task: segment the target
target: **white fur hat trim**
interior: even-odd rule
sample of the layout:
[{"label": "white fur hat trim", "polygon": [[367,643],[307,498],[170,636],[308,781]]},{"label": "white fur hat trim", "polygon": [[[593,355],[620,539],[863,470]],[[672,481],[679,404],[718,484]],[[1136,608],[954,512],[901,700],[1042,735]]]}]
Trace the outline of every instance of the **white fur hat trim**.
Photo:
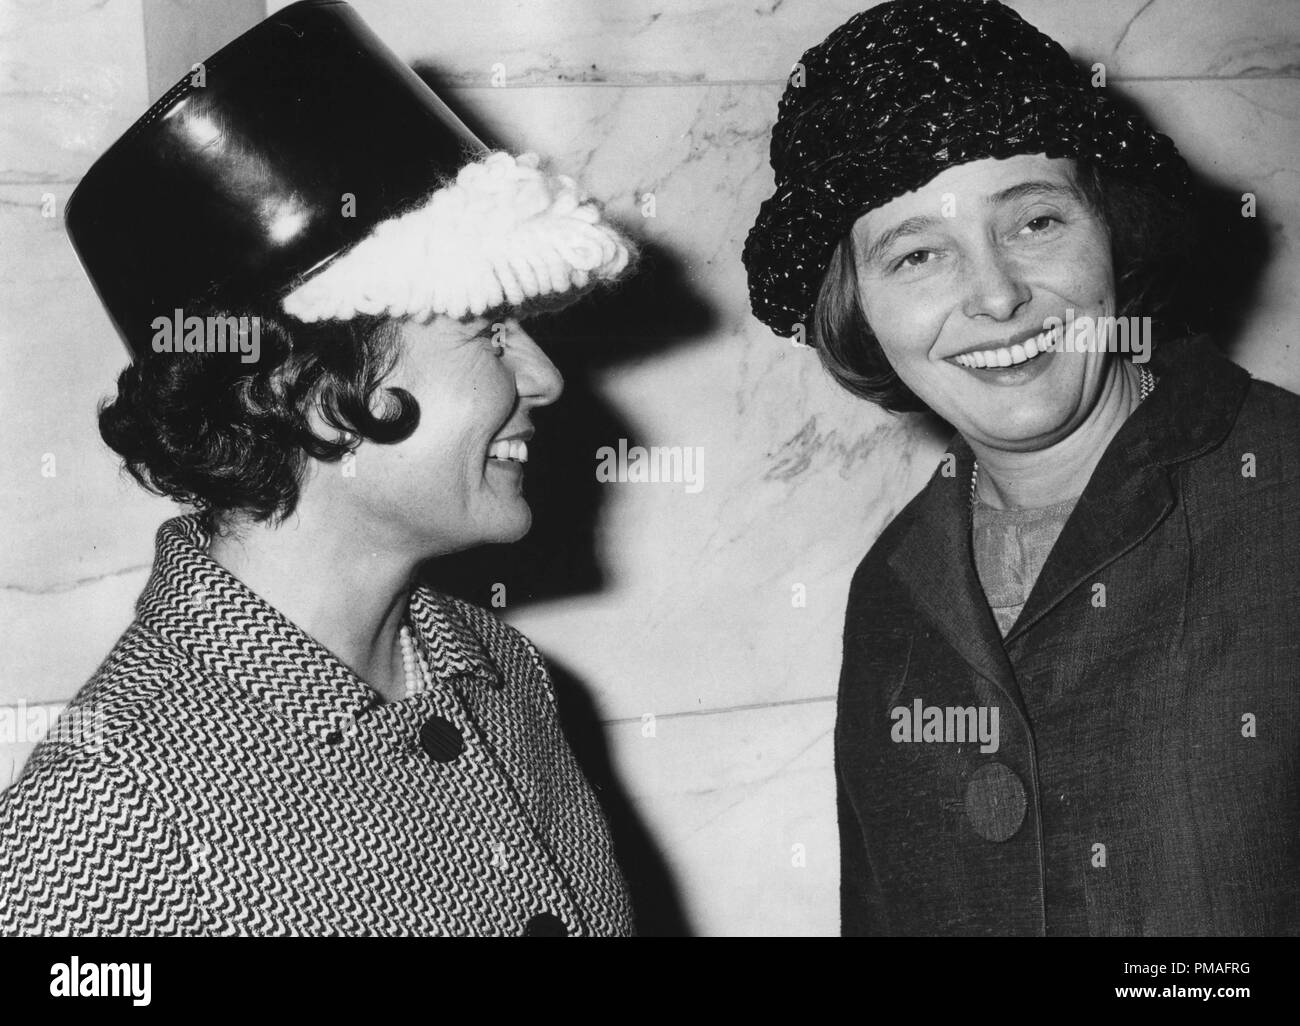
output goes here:
[{"label": "white fur hat trim", "polygon": [[629,245],[613,227],[603,222],[597,206],[587,200],[571,177],[543,173],[536,154],[512,155],[496,151],[460,170],[455,181],[436,191],[422,206],[378,225],[368,237],[289,293],[281,303],[285,312],[301,321],[344,320],[360,315],[410,316],[424,322],[439,314],[461,318],[587,287],[591,282],[614,279],[629,265]]}]

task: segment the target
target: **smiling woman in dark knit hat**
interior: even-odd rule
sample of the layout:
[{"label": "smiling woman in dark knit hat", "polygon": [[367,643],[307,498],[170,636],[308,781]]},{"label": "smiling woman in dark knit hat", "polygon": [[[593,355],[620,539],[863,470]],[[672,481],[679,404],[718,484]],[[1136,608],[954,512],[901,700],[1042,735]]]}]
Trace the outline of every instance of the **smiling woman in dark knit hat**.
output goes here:
[{"label": "smiling woman in dark knit hat", "polygon": [[134,622],[67,714],[96,729],[38,748],[0,803],[0,933],[121,934],[624,935],[633,924],[603,816],[560,731],[548,672],[532,644],[483,610],[416,585],[417,566],[432,556],[523,536],[531,522],[522,484],[535,411],[560,397],[562,378],[517,319],[621,275],[630,247],[568,178],[544,174],[536,157],[490,153],[343,3],[308,3],[286,8],[227,47],[160,100],[86,175],[68,204],[68,229],[87,271],[134,357],[99,420],[104,437],[146,487],[198,507],[159,529],[155,564]]},{"label": "smiling woman in dark knit hat", "polygon": [[1300,399],[1228,363],[1203,337],[1185,337],[1173,299],[1181,280],[1193,194],[1188,171],[1172,142],[1120,107],[1052,41],[999,3],[915,0],[882,4],[855,17],[803,56],[782,100],[770,150],[777,188],[761,209],[744,251],[755,315],[780,335],[806,338],[844,388],[891,411],[932,411],[958,432],[933,479],[881,534],[852,579],[835,738],[844,934],[1239,934],[1300,932],[1300,803],[1297,799],[1298,645],[1291,617],[1300,597]]}]

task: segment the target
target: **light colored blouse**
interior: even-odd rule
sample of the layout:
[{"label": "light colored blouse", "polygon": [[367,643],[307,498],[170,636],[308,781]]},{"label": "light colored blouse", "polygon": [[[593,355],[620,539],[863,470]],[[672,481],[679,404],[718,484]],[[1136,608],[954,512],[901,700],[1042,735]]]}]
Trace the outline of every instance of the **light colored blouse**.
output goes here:
[{"label": "light colored blouse", "polygon": [[973,544],[976,566],[980,581],[1001,633],[1005,637],[1018,617],[1048,556],[1078,500],[1078,496],[1041,508],[1017,509],[997,509],[976,498],[973,520]]}]

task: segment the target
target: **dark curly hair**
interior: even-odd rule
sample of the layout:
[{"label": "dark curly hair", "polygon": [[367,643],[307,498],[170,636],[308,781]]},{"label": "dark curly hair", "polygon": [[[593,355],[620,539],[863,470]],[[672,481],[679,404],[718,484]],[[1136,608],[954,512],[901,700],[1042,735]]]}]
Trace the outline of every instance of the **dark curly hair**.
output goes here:
[{"label": "dark curly hair", "polygon": [[[1116,317],[1151,316],[1153,345],[1161,338],[1190,329],[1183,316],[1186,305],[1182,294],[1194,238],[1188,211],[1151,186],[1134,183],[1105,174],[1091,164],[1078,161],[1072,178],[1085,203],[1102,219],[1110,240],[1117,296]],[[850,230],[836,246],[821,285],[814,310],[811,338],[827,371],[846,390],[894,412],[928,412],[928,408],[898,377],[866,320],[859,301],[855,250]]]},{"label": "dark curly hair", "polygon": [[[258,316],[261,356],[251,364],[230,353],[152,353],[128,366],[118,377],[116,398],[99,404],[99,430],[106,443],[123,458],[125,469],[145,488],[218,516],[239,512],[258,521],[281,521],[297,507],[301,477],[307,458],[337,462],[362,438],[388,444],[410,436],[419,422],[419,406],[407,390],[382,385],[400,355],[399,321],[370,317],[306,324],[267,309],[207,309],[186,311],[203,317]],[[333,438],[320,438],[309,425],[312,408],[339,434]]]}]

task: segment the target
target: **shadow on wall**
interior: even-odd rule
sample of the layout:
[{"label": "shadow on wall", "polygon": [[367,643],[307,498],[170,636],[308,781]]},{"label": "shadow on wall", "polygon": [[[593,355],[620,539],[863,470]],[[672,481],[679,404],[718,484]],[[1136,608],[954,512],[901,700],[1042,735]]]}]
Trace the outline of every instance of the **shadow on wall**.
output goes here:
[{"label": "shadow on wall", "polygon": [[1196,252],[1184,302],[1190,328],[1209,333],[1221,350],[1230,356],[1240,343],[1252,309],[1258,305],[1259,286],[1275,248],[1272,236],[1284,232],[1284,224],[1269,221],[1258,215],[1247,217],[1242,212],[1246,202],[1241,195],[1249,189],[1230,188],[1195,174],[1199,205],[1196,225]]},{"label": "shadow on wall", "polygon": [[[535,518],[527,537],[513,545],[487,546],[431,562],[425,576],[435,588],[492,609],[495,586],[508,607],[601,591],[606,581],[597,550],[601,505],[606,493],[595,475],[597,449],[622,437],[637,442],[628,426],[593,389],[591,371],[691,343],[713,329],[713,318],[688,285],[682,264],[665,251],[647,248],[637,274],[615,289],[602,291],[565,310],[527,321],[526,327],[565,376],[565,392],[555,405],[535,411],[537,435],[531,449],[525,489]],[[642,935],[683,935],[691,932],[677,890],[661,852],[637,814],[624,786],[616,779],[603,730],[588,685],[548,657],[565,732],[606,813]]]},{"label": "shadow on wall", "polygon": [[[716,318],[689,284],[685,268],[672,252],[643,244],[638,271],[616,287],[598,290],[569,308],[527,319],[525,326],[566,379],[564,392],[557,404],[535,411],[536,438],[530,449],[525,489],[533,512],[533,525],[527,537],[512,545],[488,546],[432,561],[423,574],[434,588],[492,609],[600,592],[607,583],[597,549],[603,489],[595,474],[597,448],[624,438],[636,444],[631,428],[592,387],[592,372],[659,354],[677,346],[696,344],[716,327]],[[606,737],[589,685],[548,657],[563,727],[576,756],[607,815],[618,859],[628,884],[640,935],[687,935],[691,929],[678,892],[661,851],[614,772]],[[491,144],[493,135],[468,112],[457,111],[477,136]],[[419,66],[416,71],[441,95],[436,74]]]},{"label": "shadow on wall", "polygon": [[[512,609],[522,604],[602,591],[606,581],[597,550],[598,529],[604,490],[595,477],[596,450],[623,437],[636,444],[629,427],[592,388],[591,370],[641,358],[696,339],[712,328],[711,316],[688,287],[681,265],[663,250],[644,251],[638,274],[616,289],[603,291],[566,310],[527,321],[526,327],[565,376],[565,392],[555,405],[535,411],[537,434],[531,449],[525,489],[534,514],[531,532],[517,544],[484,547],[431,562],[424,572],[433,587],[491,609],[497,595]],[[690,931],[679,896],[659,848],[641,821],[624,787],[615,777],[601,723],[588,686],[548,657],[565,732],[607,815],[641,935],[683,935]]]},{"label": "shadow on wall", "polygon": [[[1197,168],[1191,167],[1196,206],[1185,243],[1191,251],[1168,253],[1172,282],[1172,313],[1166,329],[1173,335],[1207,332],[1224,354],[1231,355],[1241,341],[1252,308],[1257,305],[1260,281],[1275,249],[1270,235],[1285,230],[1281,223],[1268,223],[1251,204],[1248,214],[1243,194],[1251,189],[1213,181]],[[1141,106],[1125,95],[1112,91],[1110,95],[1118,108],[1153,125]],[[1175,146],[1181,141],[1173,135]]]}]

